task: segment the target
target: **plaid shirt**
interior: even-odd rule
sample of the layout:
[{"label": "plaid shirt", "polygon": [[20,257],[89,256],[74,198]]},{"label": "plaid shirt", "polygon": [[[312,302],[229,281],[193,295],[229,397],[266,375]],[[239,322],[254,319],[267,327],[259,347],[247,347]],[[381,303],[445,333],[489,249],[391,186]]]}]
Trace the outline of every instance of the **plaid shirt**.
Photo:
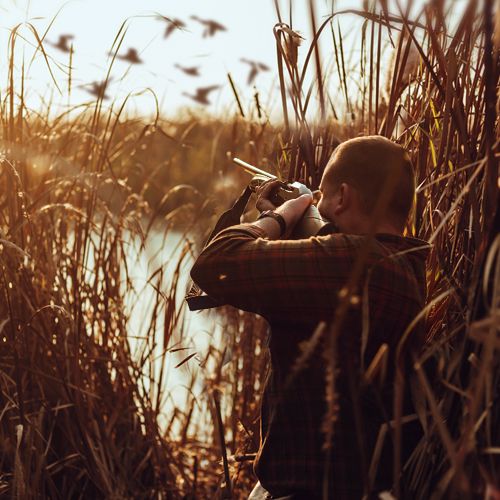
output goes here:
[{"label": "plaid shirt", "polygon": [[[350,359],[359,368],[363,321],[369,320],[368,336],[362,362],[368,365],[383,342],[389,345],[389,366],[393,366],[392,354],[402,333],[422,308],[425,301],[425,261],[429,245],[421,240],[380,233],[368,241],[366,236],[336,233],[302,240],[268,240],[264,231],[255,225],[241,224],[221,231],[199,256],[191,272],[192,278],[206,293],[235,307],[262,315],[270,324],[271,372],[264,391],[261,413],[261,445],[254,467],[261,484],[275,496],[298,492],[305,498],[321,497],[326,476],[332,498],[360,498],[364,489],[359,448],[364,447],[369,461],[379,428],[385,419],[372,399],[367,398],[362,402],[363,436],[354,411],[346,365],[343,360]],[[370,247],[359,289],[360,303],[354,303],[344,319],[338,343],[339,373],[337,386],[340,411],[335,431],[331,455],[327,462],[323,449],[324,435],[320,430],[326,409],[324,362],[320,352],[316,352],[305,369],[296,376],[291,384],[284,385],[290,368],[300,353],[299,343],[310,338],[320,320],[331,321],[338,302],[339,292],[345,285],[362,246],[368,243]],[[421,336],[416,330],[414,344],[418,345]],[[390,394],[384,411],[390,411]]]}]

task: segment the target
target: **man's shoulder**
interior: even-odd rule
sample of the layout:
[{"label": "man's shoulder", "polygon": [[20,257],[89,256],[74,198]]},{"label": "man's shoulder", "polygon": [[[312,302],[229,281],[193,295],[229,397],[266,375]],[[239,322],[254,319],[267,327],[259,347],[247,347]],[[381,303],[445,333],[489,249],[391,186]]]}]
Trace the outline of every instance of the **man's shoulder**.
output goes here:
[{"label": "man's shoulder", "polygon": [[418,238],[399,235],[388,233],[376,233],[375,235],[357,234],[352,234],[333,231],[325,234],[320,234],[311,238],[314,241],[327,244],[340,245],[351,245],[357,247],[364,245],[373,245],[373,243],[381,245],[387,248],[405,250],[412,252],[421,252],[427,254],[432,246],[426,241]]},{"label": "man's shoulder", "polygon": [[311,237],[311,239],[323,242],[329,242],[360,245],[374,240],[399,246],[428,245],[424,240],[388,233],[377,233],[374,235],[347,233],[332,230],[328,232],[320,232],[316,235]]},{"label": "man's shoulder", "polygon": [[366,240],[366,238],[361,235],[350,234],[338,232],[310,237],[307,244],[323,249],[328,254],[333,255],[346,254],[353,258],[357,255]]},{"label": "man's shoulder", "polygon": [[432,246],[427,241],[417,238],[406,236],[402,236],[386,233],[379,233],[374,236],[380,248],[385,252],[395,257],[402,257],[406,256],[409,258],[424,261],[427,257]]},{"label": "man's shoulder", "polygon": [[427,241],[416,238],[386,233],[378,233],[373,236],[336,232],[325,235],[312,237],[310,240],[311,244],[320,246],[328,253],[332,255],[349,255],[349,259],[354,262],[358,256],[364,255],[363,259],[368,266],[377,263],[389,267],[400,266],[423,269],[431,247]]},{"label": "man's shoulder", "polygon": [[359,246],[365,239],[366,241],[366,236],[363,235],[344,233],[336,231],[334,232],[323,234],[319,234],[311,237],[310,240],[321,243],[329,244],[348,245],[352,245]]}]

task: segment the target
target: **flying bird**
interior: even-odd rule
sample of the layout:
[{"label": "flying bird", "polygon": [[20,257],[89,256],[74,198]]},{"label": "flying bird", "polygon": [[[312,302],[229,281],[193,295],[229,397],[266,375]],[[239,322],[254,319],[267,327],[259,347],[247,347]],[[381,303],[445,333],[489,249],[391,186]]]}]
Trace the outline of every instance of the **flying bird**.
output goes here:
[{"label": "flying bird", "polygon": [[199,66],[188,67],[184,67],[178,64],[174,64],[174,66],[182,71],[186,74],[193,77],[200,76],[199,70]]},{"label": "flying bird", "polygon": [[83,86],[87,92],[95,96],[99,99],[109,99],[109,97],[106,93],[106,89],[110,81],[111,80],[99,82],[95,81],[89,84]]},{"label": "flying bird", "polygon": [[137,50],[134,48],[129,48],[127,53],[123,55],[117,55],[116,58],[126,61],[127,61],[133,64],[142,64],[143,60],[139,57]]},{"label": "flying bird", "polygon": [[158,16],[157,18],[162,21],[166,22],[167,24],[164,34],[164,38],[167,38],[177,29],[181,30],[186,27],[186,25],[182,20],[178,19],[171,19],[167,17],[163,16]]},{"label": "flying bird", "polygon": [[61,51],[69,53],[71,49],[70,45],[68,45],[68,40],[74,39],[74,35],[60,35],[57,43],[51,42],[47,42],[50,44]]},{"label": "flying bird", "polygon": [[215,85],[211,86],[199,88],[196,89],[196,94],[194,95],[188,94],[183,92],[183,96],[184,95],[203,105],[208,105],[211,103],[208,99],[208,95],[213,91],[221,87],[219,85]]},{"label": "flying bird", "polygon": [[211,37],[215,35],[217,31],[227,31],[227,28],[223,25],[213,20],[205,20],[193,15],[191,19],[195,20],[203,25],[204,25],[205,29],[203,33],[203,37]]},{"label": "flying bird", "polygon": [[247,84],[251,84],[254,80],[259,72],[264,71],[269,71],[270,69],[268,66],[263,63],[256,61],[249,60],[244,58],[240,58],[240,61],[250,65],[251,68],[247,79]]}]

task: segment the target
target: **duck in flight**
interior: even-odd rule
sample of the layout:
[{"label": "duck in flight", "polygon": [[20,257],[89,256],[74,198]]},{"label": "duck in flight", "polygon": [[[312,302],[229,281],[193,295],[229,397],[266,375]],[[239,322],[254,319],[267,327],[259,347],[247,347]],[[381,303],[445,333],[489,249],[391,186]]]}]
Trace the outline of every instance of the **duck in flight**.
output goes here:
[{"label": "duck in flight", "polygon": [[199,70],[199,66],[187,67],[182,66],[176,63],[174,66],[182,71],[187,75],[195,77],[200,76]]},{"label": "duck in flight", "polygon": [[89,84],[84,86],[85,90],[99,99],[109,99],[109,97],[106,93],[106,89],[108,84],[109,84],[109,80],[107,81],[97,82],[95,81]]},{"label": "duck in flight", "polygon": [[249,60],[241,57],[240,61],[245,63],[246,64],[250,65],[250,71],[247,80],[247,84],[251,84],[255,79],[258,73],[262,71],[269,71],[270,69],[268,66],[263,63],[256,61]]},{"label": "duck in flight", "polygon": [[166,38],[170,37],[175,30],[177,29],[181,30],[186,27],[186,25],[182,20],[178,19],[171,19],[165,16],[157,16],[158,19],[167,23],[163,37]]},{"label": "duck in flight", "polygon": [[212,37],[219,31],[227,31],[227,28],[223,25],[213,20],[202,19],[194,15],[190,18],[202,24],[205,28],[203,33],[203,37]]},{"label": "duck in flight", "polygon": [[183,93],[183,95],[189,97],[193,100],[203,105],[208,105],[211,103],[208,99],[208,95],[213,91],[221,87],[219,85],[212,85],[214,86],[202,87],[196,89],[196,94],[192,95],[191,94]]},{"label": "duck in flight", "polygon": [[143,60],[139,57],[137,50],[134,48],[129,48],[127,53],[123,55],[117,55],[116,58],[126,61],[127,61],[133,64],[142,64]]},{"label": "duck in flight", "polygon": [[51,42],[47,42],[49,43],[56,48],[64,52],[70,53],[71,47],[68,43],[68,39],[69,41],[75,37],[72,35],[60,35],[57,43]]}]

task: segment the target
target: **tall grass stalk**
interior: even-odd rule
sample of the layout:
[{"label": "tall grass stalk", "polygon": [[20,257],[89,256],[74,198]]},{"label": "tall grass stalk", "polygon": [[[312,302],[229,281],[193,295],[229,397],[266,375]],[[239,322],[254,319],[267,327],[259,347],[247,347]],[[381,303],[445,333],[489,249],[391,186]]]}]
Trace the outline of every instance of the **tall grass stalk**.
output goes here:
[{"label": "tall grass stalk", "polygon": [[[319,27],[307,50],[302,67],[284,51],[278,37],[279,68],[286,67],[288,71],[279,71],[283,89],[290,87],[294,125],[286,135],[284,164],[289,167],[290,178],[304,180],[315,188],[334,145],[329,141],[334,131],[342,138],[362,133],[379,133],[404,145],[410,152],[419,182],[416,208],[405,233],[427,239],[433,246],[427,268],[429,307],[423,316],[427,317],[427,350],[415,361],[415,376],[408,381],[401,372],[397,377],[394,406],[395,427],[391,434],[395,444],[394,494],[428,499],[431,494],[473,496],[498,482],[498,460],[491,451],[498,442],[498,395],[499,360],[497,347],[498,307],[496,296],[494,262],[498,262],[498,248],[493,237],[498,229],[498,129],[497,101],[499,52],[493,45],[493,4],[487,1],[482,7],[471,1],[457,20],[443,4],[426,6],[411,20],[408,15],[411,9],[392,14],[374,4],[372,10],[335,12]],[[318,70],[309,89],[304,87],[305,75],[315,71],[309,67],[311,55],[317,53],[323,30],[329,24],[335,65],[346,105],[345,122],[352,118],[351,126],[324,127],[323,123],[334,124],[337,113],[313,125],[306,118],[306,108],[315,96],[320,103],[336,99]],[[401,463],[402,395],[407,385],[411,385],[415,408],[425,434],[408,463]],[[345,64],[345,51],[337,17],[354,14],[363,20],[360,61],[371,61],[361,65],[361,74],[348,74]],[[385,35],[390,43],[399,31],[390,71],[387,77],[387,96],[381,98],[382,39]],[[330,375],[326,397],[330,404],[327,428],[332,432],[335,412],[334,377]],[[348,94],[353,79],[361,79],[359,98]],[[342,319],[342,306],[336,312],[332,335],[338,334]],[[487,329],[481,341],[473,334],[478,324]],[[279,32],[286,32],[287,27],[279,24]],[[470,359],[476,359],[477,368],[471,366]],[[335,363],[333,350],[330,363]]]},{"label": "tall grass stalk", "polygon": [[[231,475],[232,498],[245,498],[254,483],[250,459],[258,449],[259,399],[268,368],[266,345],[267,325],[259,318],[226,307],[218,315],[229,340],[225,348],[211,345],[206,354],[196,353],[183,326],[184,311],[178,301],[185,264],[195,253],[191,239],[204,240],[194,223],[202,212],[205,236],[211,219],[248,180],[231,166],[230,156],[238,156],[291,180],[299,180],[316,189],[329,156],[340,141],[361,134],[381,133],[407,147],[418,177],[417,200],[405,233],[427,239],[433,246],[427,266],[428,304],[418,319],[426,319],[427,342],[409,378],[397,377],[393,419],[382,427],[374,456],[365,458],[365,486],[369,492],[385,439],[395,442],[394,496],[404,498],[474,497],[498,486],[500,425],[498,341],[500,257],[498,198],[498,44],[493,43],[493,1],[471,2],[457,18],[450,19],[449,6],[439,2],[425,7],[411,19],[406,11],[389,12],[385,2],[368,4],[366,9],[337,12],[318,23],[311,1],[309,24],[315,32],[311,41],[303,40],[276,3],[279,22],[274,29],[284,122],[279,128],[271,126],[256,94],[255,109],[245,110],[236,90],[239,116],[225,123],[191,118],[170,124],[157,115],[151,120],[126,117],[126,102],[106,104],[103,99],[53,116],[50,101],[43,112],[27,109],[24,82],[16,88],[18,26],[10,36],[8,81],[0,100],[1,141],[0,284],[0,494],[28,498],[109,497],[212,498],[221,492],[224,472]],[[156,230],[168,234],[174,227],[185,232],[171,272],[166,270],[172,255],[161,252],[142,289],[133,279],[134,266],[149,250]],[[343,15],[361,19],[361,73],[351,72],[346,37],[338,21]],[[200,363],[199,370],[185,380],[188,397],[182,405],[165,390],[170,359],[180,372]],[[406,463],[401,462],[401,437],[407,423],[418,420],[424,434]],[[330,411],[324,427],[335,439],[335,367],[332,363],[325,386]],[[196,394],[199,379],[206,394],[220,393],[220,415],[224,425],[223,440],[210,413],[211,401]],[[385,376],[388,357],[383,348],[362,375],[368,382]],[[151,304],[142,311],[140,332],[132,331],[133,304],[148,291]],[[401,394],[411,389],[415,414],[403,415]],[[29,28],[50,72],[52,63],[43,48],[44,36]],[[347,294],[330,332],[338,336]],[[117,54],[126,33],[125,23],[116,36],[113,51]],[[312,347],[297,361],[295,377],[306,363]],[[335,361],[335,345],[332,341],[326,362]],[[138,241],[136,260],[131,259],[131,241]],[[322,60],[331,53],[333,74]],[[395,53],[387,74],[388,51]],[[71,68],[68,74],[68,95],[72,85]]]}]

